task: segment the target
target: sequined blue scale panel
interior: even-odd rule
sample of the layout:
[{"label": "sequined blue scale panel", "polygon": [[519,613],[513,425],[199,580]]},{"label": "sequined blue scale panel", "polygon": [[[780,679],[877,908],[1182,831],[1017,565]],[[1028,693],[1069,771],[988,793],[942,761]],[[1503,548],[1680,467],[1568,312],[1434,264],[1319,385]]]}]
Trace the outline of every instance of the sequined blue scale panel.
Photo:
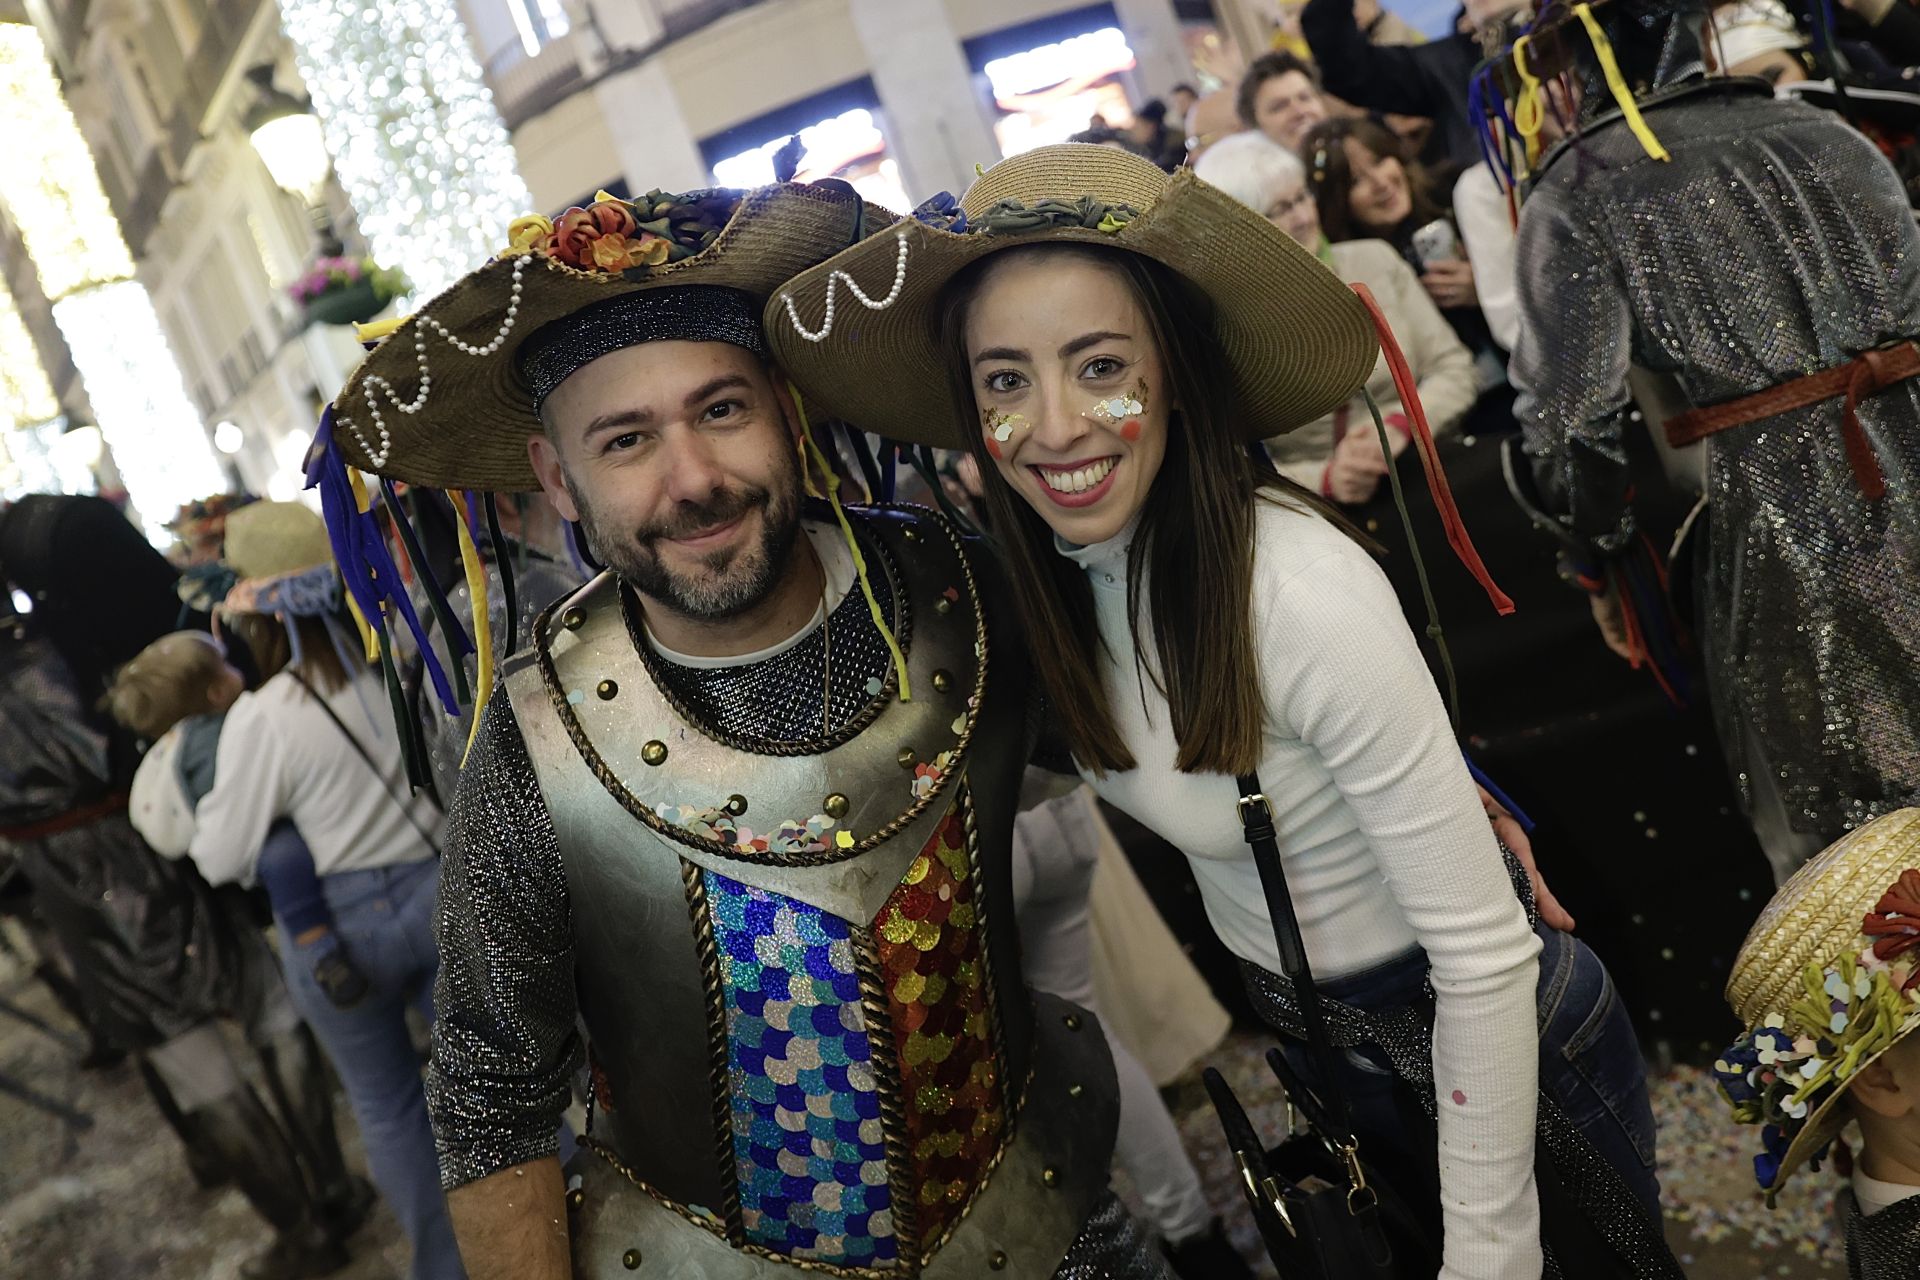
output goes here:
[{"label": "sequined blue scale panel", "polygon": [[847,922],[813,907],[706,871],[703,876],[720,958],[728,1034],[733,1133],[743,1220],[751,1242],[788,1256],[849,1266],[890,1266],[898,1257],[871,1049]]}]

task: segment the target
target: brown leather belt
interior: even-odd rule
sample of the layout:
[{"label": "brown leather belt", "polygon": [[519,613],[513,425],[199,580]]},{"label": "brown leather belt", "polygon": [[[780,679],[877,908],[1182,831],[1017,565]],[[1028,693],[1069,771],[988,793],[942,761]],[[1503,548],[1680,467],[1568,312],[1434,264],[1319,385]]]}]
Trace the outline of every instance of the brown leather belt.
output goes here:
[{"label": "brown leather belt", "polygon": [[128,793],[121,790],[94,803],[64,812],[36,823],[12,827],[0,827],[0,839],[23,843],[45,839],[50,836],[81,827],[126,810],[129,798]]},{"label": "brown leather belt", "polygon": [[1920,347],[1910,340],[1867,352],[1844,364],[1785,382],[1774,387],[1715,406],[1691,410],[1666,421],[1665,430],[1669,442],[1678,449],[1720,432],[1811,405],[1838,396],[1845,396],[1842,436],[1850,465],[1865,496],[1876,501],[1885,494],[1885,478],[1857,417],[1857,402],[1920,373]]}]

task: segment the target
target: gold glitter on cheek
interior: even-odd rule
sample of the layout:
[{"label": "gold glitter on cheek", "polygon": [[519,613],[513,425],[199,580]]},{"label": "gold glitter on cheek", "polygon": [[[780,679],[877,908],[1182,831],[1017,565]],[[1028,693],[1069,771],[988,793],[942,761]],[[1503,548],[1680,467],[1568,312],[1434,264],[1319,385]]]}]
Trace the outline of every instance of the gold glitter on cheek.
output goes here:
[{"label": "gold glitter on cheek", "polygon": [[986,446],[990,454],[997,459],[1002,456],[1001,446],[1009,443],[1017,432],[1029,429],[1030,424],[1024,415],[1016,413],[1007,413],[997,409],[983,410],[983,422],[986,438]]},{"label": "gold glitter on cheek", "polygon": [[1088,415],[1116,430],[1129,442],[1137,441],[1142,431],[1140,416],[1145,413],[1149,397],[1148,386],[1144,379],[1139,379],[1130,391],[1105,396],[1095,401]]}]

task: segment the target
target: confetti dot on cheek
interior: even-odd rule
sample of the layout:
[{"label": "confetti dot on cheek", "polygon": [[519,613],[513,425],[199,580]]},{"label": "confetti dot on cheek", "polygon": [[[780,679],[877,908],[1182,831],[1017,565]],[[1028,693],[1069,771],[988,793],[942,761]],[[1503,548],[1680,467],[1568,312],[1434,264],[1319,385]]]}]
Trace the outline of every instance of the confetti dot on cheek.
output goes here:
[{"label": "confetti dot on cheek", "polygon": [[1136,419],[1129,419],[1124,424],[1121,431],[1122,438],[1130,443],[1138,440],[1142,431],[1141,423]]},{"label": "confetti dot on cheek", "polygon": [[1467,1097],[1463,1091],[1456,1089],[1451,1094],[1452,1101],[1457,1105],[1464,1106],[1467,1102]]}]

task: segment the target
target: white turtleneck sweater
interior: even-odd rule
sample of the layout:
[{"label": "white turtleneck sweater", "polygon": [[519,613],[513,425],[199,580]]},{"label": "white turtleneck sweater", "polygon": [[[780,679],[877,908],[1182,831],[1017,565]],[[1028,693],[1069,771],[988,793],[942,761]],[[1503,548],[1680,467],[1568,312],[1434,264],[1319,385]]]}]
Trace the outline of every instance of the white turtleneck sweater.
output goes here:
[{"label": "white turtleneck sweater", "polygon": [[[1386,577],[1363,549],[1319,516],[1263,499],[1257,509],[1252,619],[1268,725],[1258,776],[1273,808],[1284,867],[1310,963],[1323,980],[1353,974],[1421,946],[1429,959],[1436,1006],[1434,1049],[1445,1238],[1443,1280],[1536,1280],[1542,1269],[1532,1158],[1538,1067],[1535,1004],[1539,942],[1528,928],[1439,696]],[[1127,612],[1126,574],[1132,526],[1111,541],[1083,548],[1055,545],[1089,574],[1105,653],[1103,675],[1119,730],[1138,767],[1089,780],[1101,795],[1189,855],[1213,927],[1234,954],[1273,971],[1280,965],[1256,867],[1242,837],[1233,778],[1175,771],[1176,747],[1164,698],[1137,671]],[[1153,662],[1150,618],[1139,628]]]}]

